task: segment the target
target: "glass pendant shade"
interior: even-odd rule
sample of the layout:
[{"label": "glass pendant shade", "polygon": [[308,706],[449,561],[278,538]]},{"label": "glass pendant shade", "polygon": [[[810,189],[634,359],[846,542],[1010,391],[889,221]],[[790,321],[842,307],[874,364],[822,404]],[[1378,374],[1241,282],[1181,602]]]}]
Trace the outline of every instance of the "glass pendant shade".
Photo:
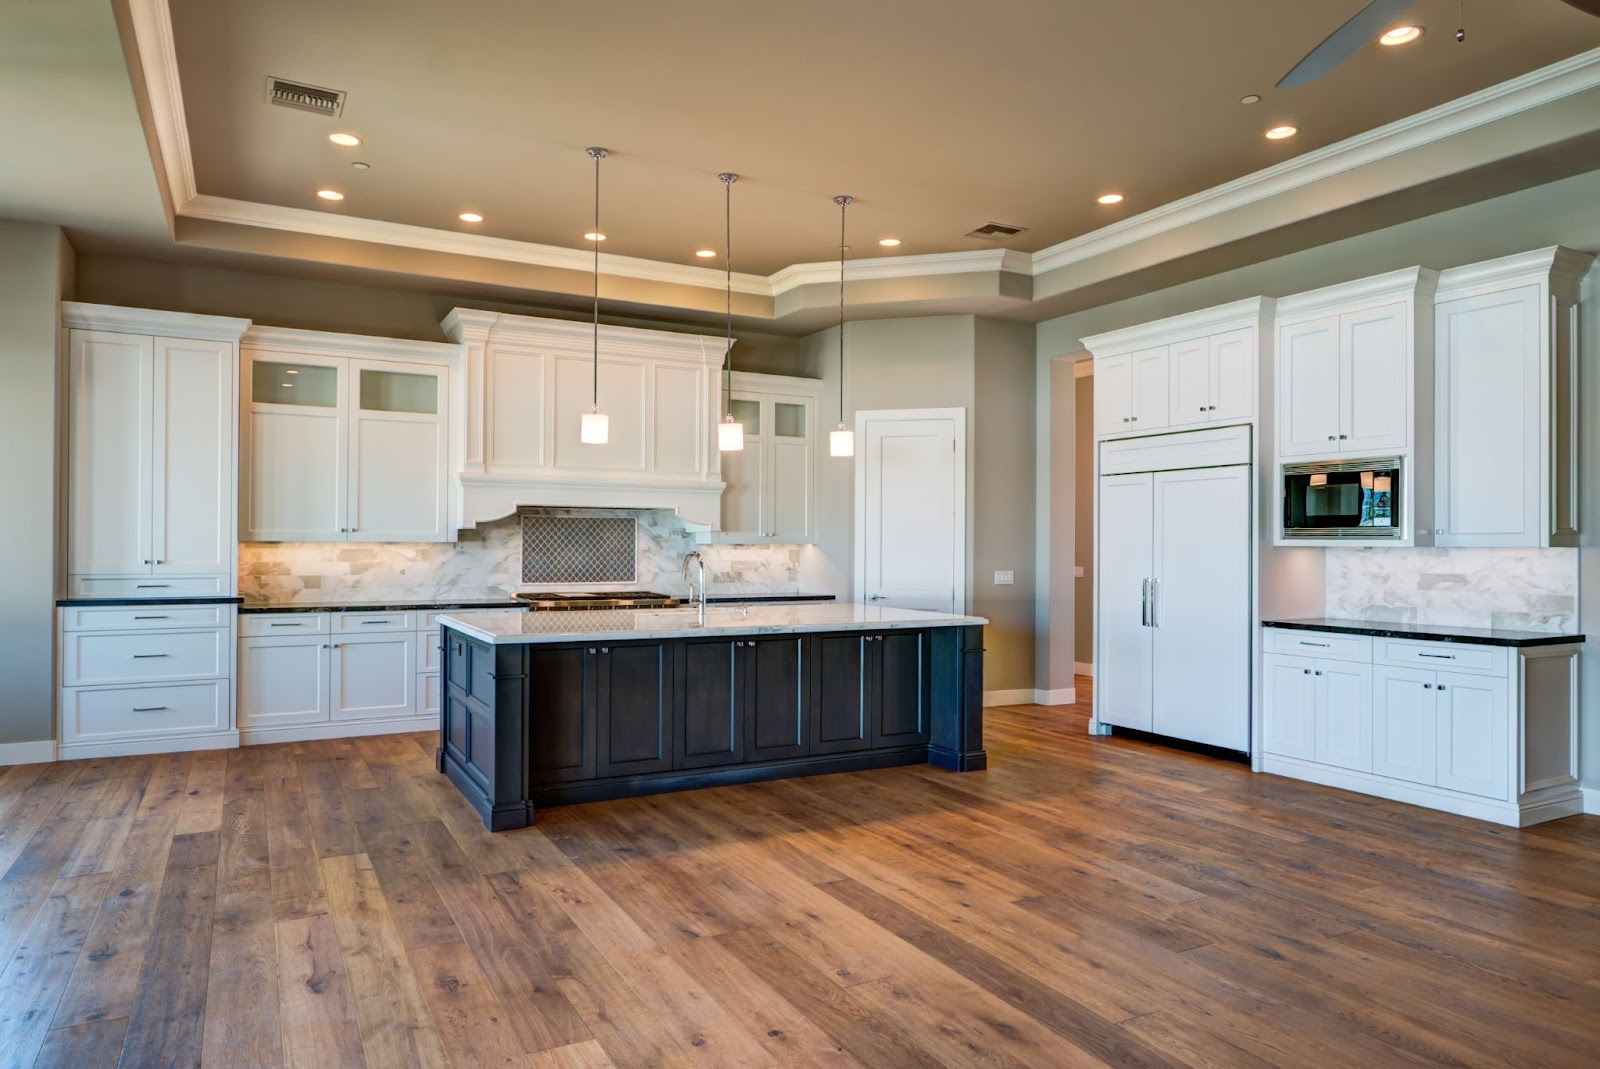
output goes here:
[{"label": "glass pendant shade", "polygon": [[582,415],[580,434],[580,442],[584,444],[607,444],[609,437],[609,423],[608,416],[595,410]]},{"label": "glass pendant shade", "polygon": [[718,447],[720,451],[726,452],[741,451],[744,447],[744,429],[742,424],[729,413],[722,422],[718,424]]},{"label": "glass pendant shade", "polygon": [[829,435],[829,451],[831,457],[852,457],[854,453],[854,433],[841,422]]}]

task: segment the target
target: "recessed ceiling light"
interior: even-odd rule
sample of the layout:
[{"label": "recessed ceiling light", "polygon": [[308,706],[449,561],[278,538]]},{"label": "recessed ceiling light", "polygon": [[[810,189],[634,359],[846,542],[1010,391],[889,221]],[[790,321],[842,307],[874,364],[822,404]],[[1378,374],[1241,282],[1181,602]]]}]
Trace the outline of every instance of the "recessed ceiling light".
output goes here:
[{"label": "recessed ceiling light", "polygon": [[1124,194],[1112,192],[1101,195],[1097,199],[1097,203],[1104,205],[1114,205],[1123,202],[1125,198]]},{"label": "recessed ceiling light", "polygon": [[289,382],[285,382],[280,384],[280,388],[293,388],[294,384]]},{"label": "recessed ceiling light", "polygon": [[1299,128],[1295,126],[1286,124],[1273,127],[1267,130],[1264,135],[1268,140],[1281,140],[1293,137],[1299,132]]},{"label": "recessed ceiling light", "polygon": [[370,164],[363,161],[354,161],[351,165],[354,169],[363,170],[370,169]]},{"label": "recessed ceiling light", "polygon": [[887,237],[879,240],[880,246],[887,247],[899,247],[902,243],[901,239],[893,237]]},{"label": "recessed ceiling light", "polygon": [[324,188],[316,190],[316,196],[327,201],[341,201],[346,198],[343,193],[337,190],[329,188]]},{"label": "recessed ceiling light", "polygon": [[363,142],[359,136],[346,132],[336,132],[329,135],[328,140],[336,145],[344,147],[353,147],[360,146]]},{"label": "recessed ceiling light", "polygon": [[711,258],[717,255],[716,250],[708,248],[702,248],[695,252],[695,256],[702,258]]},{"label": "recessed ceiling light", "polygon": [[1396,26],[1383,34],[1378,39],[1380,44],[1386,46],[1396,46],[1410,43],[1418,39],[1424,32],[1422,27],[1412,25]]},{"label": "recessed ceiling light", "polygon": [[298,369],[292,368],[287,369],[285,373],[289,375],[296,375],[300,373]]},{"label": "recessed ceiling light", "polygon": [[591,231],[586,233],[583,235],[586,240],[593,241],[603,241],[607,239],[606,234]]},{"label": "recessed ceiling light", "polygon": [[1245,105],[1252,105],[1260,102],[1261,96],[1253,93],[1243,96],[1240,100],[1240,104]]},{"label": "recessed ceiling light", "polygon": [[460,213],[458,217],[461,221],[469,223],[479,223],[483,222],[484,218],[480,213],[468,211]]}]

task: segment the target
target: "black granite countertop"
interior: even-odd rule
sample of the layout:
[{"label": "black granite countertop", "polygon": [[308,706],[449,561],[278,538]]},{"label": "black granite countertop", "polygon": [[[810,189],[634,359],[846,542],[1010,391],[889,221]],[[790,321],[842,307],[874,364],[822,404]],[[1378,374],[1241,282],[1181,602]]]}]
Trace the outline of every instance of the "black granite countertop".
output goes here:
[{"label": "black granite countertop", "polygon": [[1316,631],[1389,638],[1500,646],[1518,648],[1579,643],[1586,641],[1583,634],[1554,633],[1380,621],[1318,618],[1310,619],[1264,621],[1262,626],[1292,630]]},{"label": "black granite countertop", "polygon": [[837,600],[835,595],[827,595],[792,593],[782,594],[743,594],[712,596],[707,597],[707,604],[772,604],[814,602],[831,602]]},{"label": "black granite countertop", "polygon": [[117,607],[160,605],[231,604],[241,604],[244,599],[238,596],[208,596],[210,597],[140,598],[76,597],[56,599],[56,607],[88,606]]},{"label": "black granite countertop", "polygon": [[240,612],[250,614],[322,612],[326,611],[377,612],[419,611],[442,611],[468,609],[523,609],[527,604],[508,597],[488,599],[430,599],[320,602],[282,602],[247,600],[241,605]]}]

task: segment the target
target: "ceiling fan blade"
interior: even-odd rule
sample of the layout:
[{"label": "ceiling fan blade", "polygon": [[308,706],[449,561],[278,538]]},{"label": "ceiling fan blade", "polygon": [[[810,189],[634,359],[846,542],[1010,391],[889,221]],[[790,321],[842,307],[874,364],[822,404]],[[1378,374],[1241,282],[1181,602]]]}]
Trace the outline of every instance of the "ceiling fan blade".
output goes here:
[{"label": "ceiling fan blade", "polygon": [[1600,0],[1564,0],[1568,5],[1593,16],[1600,17]]},{"label": "ceiling fan blade", "polygon": [[[1382,33],[1411,6],[1413,0],[1371,0],[1367,5],[1318,45],[1277,83],[1277,88],[1287,88],[1309,83],[1324,76]],[[1594,4],[1598,0],[1583,0],[1584,3]]]}]

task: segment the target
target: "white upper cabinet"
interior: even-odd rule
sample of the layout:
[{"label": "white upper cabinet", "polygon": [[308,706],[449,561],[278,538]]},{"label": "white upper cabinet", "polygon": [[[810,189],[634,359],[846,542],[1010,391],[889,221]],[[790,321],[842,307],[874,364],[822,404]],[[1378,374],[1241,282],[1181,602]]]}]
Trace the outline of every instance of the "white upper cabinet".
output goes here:
[{"label": "white upper cabinet", "polygon": [[1577,545],[1578,528],[1577,435],[1577,317],[1579,281],[1593,258],[1558,247],[1443,272],[1435,307],[1436,419],[1435,543],[1442,546],[1537,547]]},{"label": "white upper cabinet", "polygon": [[[63,320],[68,329],[68,385],[67,532],[69,589],[77,595],[138,592],[152,596],[232,592],[236,583],[236,343],[247,321],[68,303],[63,305]],[[162,577],[161,581],[137,582],[141,577]]]},{"label": "white upper cabinet", "polygon": [[[722,491],[714,429],[721,412],[720,373],[727,344],[725,337],[601,325],[597,340],[591,324],[457,308],[442,323],[446,335],[460,344],[463,356],[461,383],[462,456],[459,471],[462,527],[505,516],[524,505],[671,508],[692,523],[711,529],[720,525]],[[609,420],[608,442],[585,445],[579,435],[582,416],[596,406]],[[773,526],[756,520],[754,530]]]},{"label": "white upper cabinet", "polygon": [[1277,441],[1279,458],[1301,460],[1323,457],[1401,455],[1412,458],[1413,479],[1425,475],[1425,456],[1414,456],[1416,435],[1432,430],[1427,398],[1432,384],[1431,324],[1426,314],[1438,274],[1429,269],[1414,268],[1281,299],[1277,304]]},{"label": "white upper cabinet", "polygon": [[257,328],[244,341],[242,538],[247,541],[326,541],[405,542],[450,541],[454,529],[449,507],[450,441],[449,403],[451,363],[457,363],[457,346],[312,332]]},{"label": "white upper cabinet", "polygon": [[1082,340],[1095,357],[1095,430],[1098,437],[1138,434],[1165,429],[1250,421],[1255,418],[1257,385],[1260,369],[1260,339],[1267,336],[1272,302],[1258,298]]},{"label": "white upper cabinet", "polygon": [[744,543],[812,543],[816,536],[815,505],[815,469],[818,444],[816,418],[820,385],[818,381],[760,374],[738,373],[732,374],[731,412],[744,428],[744,449],[719,453],[724,483],[721,530],[708,537],[710,541]]}]

